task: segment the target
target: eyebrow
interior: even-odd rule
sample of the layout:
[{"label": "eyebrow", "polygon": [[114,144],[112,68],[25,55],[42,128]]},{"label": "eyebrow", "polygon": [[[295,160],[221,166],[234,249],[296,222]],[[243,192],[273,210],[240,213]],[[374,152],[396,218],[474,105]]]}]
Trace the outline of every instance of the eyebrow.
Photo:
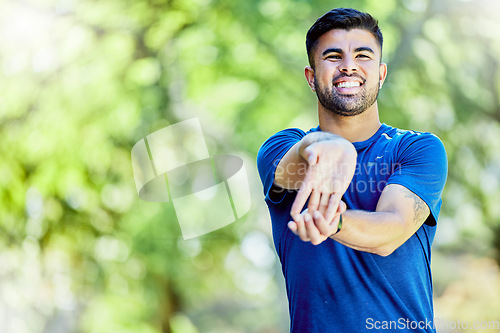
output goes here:
[{"label": "eyebrow", "polygon": [[[343,52],[343,50],[339,48],[329,48],[324,51],[323,50],[322,56],[324,56],[330,53],[337,53],[342,54]],[[364,47],[359,47],[354,50],[356,52],[360,52],[365,51],[375,54],[375,53],[370,47],[362,46]]]},{"label": "eyebrow", "polygon": [[375,52],[369,47],[358,47],[360,48],[356,48],[355,51],[356,52],[360,52],[365,51],[369,52],[373,54],[375,54]]},{"label": "eyebrow", "polygon": [[339,48],[329,48],[324,51],[323,50],[322,56],[324,56],[330,53],[338,53],[342,54],[343,52],[343,50]]}]

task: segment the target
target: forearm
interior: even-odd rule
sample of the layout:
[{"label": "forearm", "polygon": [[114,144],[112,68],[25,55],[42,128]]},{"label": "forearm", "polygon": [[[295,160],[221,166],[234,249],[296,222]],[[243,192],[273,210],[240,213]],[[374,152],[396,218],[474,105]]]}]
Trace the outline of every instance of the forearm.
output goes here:
[{"label": "forearm", "polygon": [[407,239],[403,238],[408,234],[407,229],[408,227],[400,214],[393,212],[371,212],[359,210],[347,210],[342,216],[343,221],[341,230],[330,238],[340,243],[357,250],[368,252],[384,256],[388,255],[400,246]]}]

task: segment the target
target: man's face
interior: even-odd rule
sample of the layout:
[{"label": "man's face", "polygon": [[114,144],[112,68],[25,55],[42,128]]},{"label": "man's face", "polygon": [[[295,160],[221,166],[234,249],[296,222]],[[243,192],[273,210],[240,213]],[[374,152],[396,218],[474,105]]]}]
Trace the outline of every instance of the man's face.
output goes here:
[{"label": "man's face", "polygon": [[370,32],[360,29],[344,30],[336,29],[323,34],[319,39],[315,48],[314,57],[315,69],[308,74],[306,68],[306,76],[310,84],[315,90],[319,101],[324,108],[336,114],[344,116],[354,116],[362,113],[372,106],[377,98],[379,90],[386,76],[386,64],[380,64],[380,48],[375,38]]}]

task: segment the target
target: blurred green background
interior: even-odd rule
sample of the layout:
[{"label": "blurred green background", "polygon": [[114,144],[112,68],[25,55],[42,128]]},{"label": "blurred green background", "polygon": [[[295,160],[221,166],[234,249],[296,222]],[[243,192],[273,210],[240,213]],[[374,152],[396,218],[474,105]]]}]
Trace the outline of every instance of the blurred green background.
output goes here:
[{"label": "blurred green background", "polygon": [[[434,132],[443,140],[449,156],[449,175],[434,248],[433,264],[436,317],[444,324],[440,332],[452,332],[456,321],[500,321],[500,96],[500,28],[498,0],[370,0],[335,1],[279,0],[82,0],[0,1],[0,332],[171,332],[175,333],[216,332],[286,332],[288,328],[287,302],[280,267],[272,244],[270,223],[255,165],[257,149],[268,136],[287,127],[311,128],[317,125],[316,102],[302,75],[306,65],[305,34],[317,17],[334,7],[353,7],[378,17],[385,39],[383,60],[389,65],[389,76],[379,98],[382,121],[396,127]],[[130,150],[137,141],[158,129],[192,117],[199,117],[211,154],[227,153],[244,158],[252,193],[252,209],[245,217],[222,229],[195,239],[184,241],[171,203],[148,203],[138,199],[132,174]],[[470,325],[467,332],[495,332],[493,328],[474,329]]]}]

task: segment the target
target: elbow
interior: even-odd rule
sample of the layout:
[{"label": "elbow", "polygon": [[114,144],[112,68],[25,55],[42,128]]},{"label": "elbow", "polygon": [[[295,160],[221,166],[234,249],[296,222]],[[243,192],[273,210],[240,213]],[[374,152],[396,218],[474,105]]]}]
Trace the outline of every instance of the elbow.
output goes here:
[{"label": "elbow", "polygon": [[398,248],[406,242],[408,238],[406,231],[407,230],[403,230],[403,231],[396,236],[396,235],[390,239],[386,239],[384,242],[380,243],[376,246],[375,247],[373,253],[383,257],[386,257],[390,255],[395,252]]},{"label": "elbow", "polygon": [[374,249],[373,249],[372,253],[384,257],[386,257],[392,254],[399,246],[398,246],[391,244],[385,244],[387,245],[380,246]]},{"label": "elbow", "polygon": [[393,253],[395,251],[387,250],[377,250],[373,252],[373,253],[378,255],[382,257],[386,257]]}]

